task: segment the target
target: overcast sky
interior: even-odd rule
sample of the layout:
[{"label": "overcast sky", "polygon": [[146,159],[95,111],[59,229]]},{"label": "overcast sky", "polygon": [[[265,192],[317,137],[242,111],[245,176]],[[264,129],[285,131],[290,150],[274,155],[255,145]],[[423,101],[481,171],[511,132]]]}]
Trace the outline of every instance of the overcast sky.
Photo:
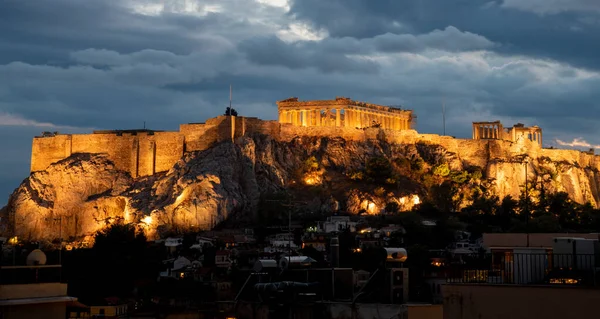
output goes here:
[{"label": "overcast sky", "polygon": [[228,103],[229,84],[233,84],[233,103],[240,115],[276,119],[276,100],[297,96],[303,99],[329,99],[339,96],[388,105],[399,105],[416,110],[419,132],[442,133],[441,104],[445,101],[447,112],[447,133],[459,137],[471,137],[471,121],[501,120],[506,127],[518,122],[543,127],[545,146],[569,143],[585,147],[600,144],[600,0],[182,0],[0,0],[0,187],[0,207],[4,204],[8,195],[29,173],[31,138],[42,131],[88,132],[94,129],[140,128],[145,120],[149,128],[176,130],[179,123],[196,122],[221,114]]}]

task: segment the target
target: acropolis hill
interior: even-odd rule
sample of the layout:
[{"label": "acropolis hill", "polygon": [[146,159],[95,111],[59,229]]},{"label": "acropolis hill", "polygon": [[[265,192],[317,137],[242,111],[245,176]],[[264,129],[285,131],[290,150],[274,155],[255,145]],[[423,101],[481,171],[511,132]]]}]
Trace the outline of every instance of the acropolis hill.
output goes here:
[{"label": "acropolis hill", "polygon": [[[119,220],[136,223],[150,234],[189,227],[209,228],[232,215],[254,215],[261,198],[293,186],[322,187],[324,194],[307,204],[311,210],[341,210],[356,213],[362,209],[374,214],[392,200],[405,205],[405,198],[427,198],[427,191],[421,181],[406,181],[384,195],[376,195],[361,183],[355,183],[349,176],[364,169],[366,159],[383,156],[393,162],[399,158],[423,162],[425,171],[444,163],[453,171],[480,169],[484,175],[476,183],[501,198],[508,195],[518,199],[526,179],[524,167],[528,167],[527,181],[534,189],[541,187],[548,192],[564,191],[577,203],[589,202],[597,208],[600,202],[600,157],[588,152],[542,148],[542,132],[540,127],[527,127],[521,124],[505,129],[500,122],[477,122],[473,124],[473,139],[460,139],[432,134],[420,134],[414,129],[416,115],[410,110],[355,101],[340,97],[333,100],[304,101],[294,98],[278,101],[278,122],[240,116],[220,116],[201,123],[182,124],[177,132],[145,130],[96,131],[91,134],[60,134],[47,132],[33,139],[31,174],[11,196],[3,212],[9,216],[9,232],[20,237],[36,239],[56,238],[61,230],[63,237],[79,237],[92,234],[109,223]],[[318,160],[319,170],[310,172],[311,176],[298,176],[304,163],[311,155]]]}]

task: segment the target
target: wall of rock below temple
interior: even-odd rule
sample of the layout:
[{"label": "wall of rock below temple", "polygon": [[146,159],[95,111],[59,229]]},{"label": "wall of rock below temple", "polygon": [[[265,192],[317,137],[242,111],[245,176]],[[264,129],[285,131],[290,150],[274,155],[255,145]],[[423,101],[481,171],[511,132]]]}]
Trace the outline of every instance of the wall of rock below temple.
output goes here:
[{"label": "wall of rock below temple", "polygon": [[33,139],[31,171],[43,170],[53,163],[66,158],[75,153],[105,153],[115,164],[116,168],[130,173],[131,177],[148,176],[160,172],[168,171],[186,152],[203,151],[218,143],[257,133],[268,135],[276,140],[286,142],[300,136],[340,138],[350,141],[379,140],[394,144],[426,144],[439,145],[455,155],[458,160],[449,163],[452,169],[461,170],[465,166],[479,166],[486,172],[486,176],[494,180],[496,192],[501,197],[508,195],[518,197],[525,182],[525,173],[524,164],[515,162],[520,155],[527,154],[531,159],[528,169],[527,180],[531,183],[536,179],[544,179],[549,171],[555,181],[549,186],[556,191],[565,191],[577,202],[589,201],[596,206],[600,203],[599,184],[600,157],[576,150],[543,149],[528,140],[517,141],[460,139],[432,134],[421,134],[413,130],[383,130],[376,128],[361,129],[340,127],[302,127],[254,118],[220,116],[208,120],[204,123],[181,124],[179,132],[164,132],[129,134],[91,134],[57,135],[53,137],[39,137]]}]

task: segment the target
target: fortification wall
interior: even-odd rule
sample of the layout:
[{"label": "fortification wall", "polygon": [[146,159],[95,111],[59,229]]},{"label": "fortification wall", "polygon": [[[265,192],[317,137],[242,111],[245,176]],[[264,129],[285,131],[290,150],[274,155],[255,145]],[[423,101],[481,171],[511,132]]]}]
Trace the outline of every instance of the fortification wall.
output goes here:
[{"label": "fortification wall", "polygon": [[582,168],[558,177],[567,192],[574,194],[581,194],[581,202],[588,193],[598,199],[600,180],[600,157],[574,150],[543,149],[536,143],[523,139],[517,142],[489,139],[461,139],[433,134],[420,134],[414,130],[383,130],[376,128],[363,129],[340,127],[302,127],[254,118],[220,116],[208,120],[204,123],[181,124],[179,132],[139,132],[135,134],[125,133],[118,135],[114,133],[94,134],[59,135],[51,137],[37,137],[33,139],[31,165],[31,171],[44,170],[51,164],[67,157],[74,153],[107,153],[117,168],[128,172],[134,177],[151,175],[155,173],[169,170],[181,157],[185,152],[206,150],[216,143],[255,133],[268,135],[279,141],[289,141],[298,136],[329,137],[339,137],[352,141],[381,140],[397,144],[408,144],[423,143],[439,145],[457,156],[458,161],[451,163],[453,169],[461,169],[465,165],[486,168],[486,176],[495,176],[500,193],[516,192],[513,182],[524,183],[525,177],[522,166],[511,164],[516,156],[526,154],[533,158],[547,157],[555,163],[565,162]]},{"label": "fortification wall", "polygon": [[177,132],[156,132],[152,134],[144,133],[118,135],[114,134],[88,134],[58,135],[51,137],[37,137],[33,139],[31,170],[35,171],[44,170],[51,164],[66,158],[74,153],[95,153],[108,154],[110,158],[118,169],[129,172],[133,177],[151,175],[157,172],[168,170],[183,155],[184,139],[182,135]]},{"label": "fortification wall", "polygon": [[[266,121],[256,118],[240,118],[241,125],[244,129],[244,134],[251,134],[256,133],[268,135],[273,137],[277,139],[281,134],[281,125],[276,121]],[[236,132],[236,136],[242,136],[237,134],[241,132]]]},{"label": "fortification wall", "polygon": [[235,125],[236,117],[224,116],[220,116],[208,120],[204,123],[184,124],[180,125],[180,131],[179,133],[183,135],[185,143],[185,151],[188,152],[205,150],[209,148],[214,144],[226,140],[232,140],[232,127]]},{"label": "fortification wall", "polygon": [[185,145],[184,147],[185,140],[183,135],[178,132],[161,132],[154,135],[156,146],[156,159],[155,172],[167,171],[178,161],[179,161],[184,153]]},{"label": "fortification wall", "polygon": [[124,134],[122,137],[115,134],[77,134],[72,136],[72,153],[107,153],[117,168],[128,172],[133,176],[137,176],[136,171],[138,142],[136,136],[129,134]]},{"label": "fortification wall", "polygon": [[31,171],[38,171],[46,169],[51,164],[70,156],[71,152],[71,139],[70,135],[59,135],[54,137],[34,137],[32,145],[31,165],[30,167]]}]

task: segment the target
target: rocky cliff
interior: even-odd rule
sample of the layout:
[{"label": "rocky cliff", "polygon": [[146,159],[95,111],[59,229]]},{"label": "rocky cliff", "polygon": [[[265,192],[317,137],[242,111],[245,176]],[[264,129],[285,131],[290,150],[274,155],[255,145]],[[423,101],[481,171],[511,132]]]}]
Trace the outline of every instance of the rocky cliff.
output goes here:
[{"label": "rocky cliff", "polygon": [[[600,157],[579,152],[540,149],[528,144],[497,141],[475,141],[413,134],[402,138],[385,136],[383,131],[372,129],[372,139],[354,140],[337,137],[300,136],[286,140],[276,139],[267,135],[255,134],[220,143],[204,151],[187,153],[167,172],[134,179],[126,172],[117,169],[108,156],[101,154],[74,154],[42,171],[34,172],[15,190],[3,212],[8,223],[6,232],[24,239],[82,238],[116,221],[135,223],[151,237],[162,232],[192,228],[210,228],[226,219],[258,216],[262,200],[288,189],[305,202],[305,209],[312,212],[341,210],[356,213],[377,213],[393,202],[399,210],[408,210],[431,196],[430,188],[451,177],[466,190],[477,188],[501,198],[508,195],[518,197],[525,183],[525,166],[527,166],[527,180],[533,190],[542,188],[549,192],[564,191],[576,202],[590,202],[597,207],[600,202]],[[463,196],[457,206],[467,204],[470,196]],[[527,164],[523,159],[522,154],[528,154]]]}]

